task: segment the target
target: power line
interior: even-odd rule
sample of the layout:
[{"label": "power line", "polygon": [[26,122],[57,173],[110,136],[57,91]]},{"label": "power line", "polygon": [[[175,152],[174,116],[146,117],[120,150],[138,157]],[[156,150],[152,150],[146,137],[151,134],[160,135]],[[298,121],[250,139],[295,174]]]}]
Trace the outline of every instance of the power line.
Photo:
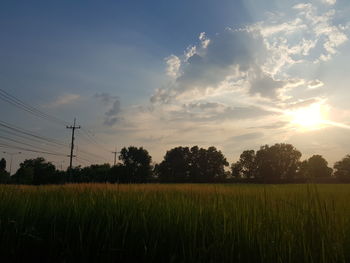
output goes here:
[{"label": "power line", "polygon": [[42,148],[28,143],[18,140],[5,136],[1,136],[0,134],[0,139],[4,139],[10,141],[20,144],[31,147],[37,148],[37,149],[46,151],[48,149],[44,149]]},{"label": "power line", "polygon": [[58,140],[52,138],[41,136],[43,135],[36,134],[32,132],[19,127],[0,120],[0,126],[15,132],[18,133],[24,134],[24,135],[39,139],[47,142],[54,143],[54,144],[66,147],[69,147],[66,144]]},{"label": "power line", "polygon": [[[2,89],[0,89],[0,99],[12,105],[13,106],[18,108],[39,118],[52,122],[59,125],[66,125],[67,128],[71,128],[73,130],[78,129],[78,127],[73,128],[72,126],[69,126],[69,123],[61,119],[40,110],[39,109],[28,104],[13,95]],[[0,120],[0,126],[15,132],[23,134],[41,140],[61,146],[67,147],[69,146],[57,140],[42,136],[33,134],[32,132],[14,126]],[[82,138],[87,138],[88,141],[92,142],[99,147],[105,151],[110,152],[110,151],[103,147],[91,134],[91,132],[85,129],[82,129],[85,136]],[[82,151],[82,153],[92,156],[94,156],[100,159],[107,160],[106,158],[90,153],[86,151]],[[71,154],[71,159],[73,156],[72,151],[74,147],[74,130],[72,133]]]},{"label": "power line", "polygon": [[110,152],[110,150],[106,148],[94,138],[94,136],[91,132],[86,129],[83,128],[81,129],[83,137],[81,137],[85,139],[85,140],[93,143],[97,146],[103,150],[107,152]]},{"label": "power line", "polygon": [[23,139],[29,140],[42,144],[44,143],[49,146],[56,146],[57,148],[57,145],[53,143],[46,141],[40,140],[33,137],[32,138],[26,137],[27,135],[13,133],[13,131],[1,129],[0,127],[0,133],[5,133],[11,136],[17,137]]},{"label": "power line", "polygon": [[65,125],[69,124],[69,123],[56,117],[46,113],[34,107],[27,104],[21,100],[2,89],[0,89],[0,99],[14,106],[23,110],[39,118],[45,119],[45,120],[53,122],[60,125]]},{"label": "power line", "polygon": [[9,174],[12,175],[12,166],[13,156],[16,155],[21,154],[21,152],[12,153],[4,151],[2,152],[5,154],[10,155],[10,169]]},{"label": "power line", "polygon": [[86,150],[81,150],[81,145],[79,148],[79,152],[83,154],[87,155],[93,158],[103,160],[108,162],[109,161],[105,158],[99,155],[85,151]]},{"label": "power line", "polygon": [[[62,147],[69,148],[69,146],[58,140],[40,135],[11,124],[3,121],[0,121],[0,126],[8,130],[1,130],[0,128],[0,132],[4,132],[13,136],[28,140],[29,138],[26,137],[30,137],[30,139],[40,143],[44,142],[53,146],[58,146]],[[80,150],[80,152],[94,158],[102,159],[106,162],[106,159],[96,154],[90,153],[88,151],[84,150]],[[32,144],[31,147],[33,147]]]},{"label": "power line", "polygon": [[67,155],[59,153],[44,151],[40,151],[33,149],[26,148],[22,147],[15,146],[4,143],[0,143],[0,147],[3,148],[13,149],[25,151],[37,153],[41,153],[45,154],[58,156],[62,156],[66,157]]}]

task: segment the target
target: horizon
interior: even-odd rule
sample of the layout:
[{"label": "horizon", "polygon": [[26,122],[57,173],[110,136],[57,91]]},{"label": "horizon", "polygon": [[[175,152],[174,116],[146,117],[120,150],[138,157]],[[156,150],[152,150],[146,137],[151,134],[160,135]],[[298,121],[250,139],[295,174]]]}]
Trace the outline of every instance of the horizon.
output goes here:
[{"label": "horizon", "polygon": [[[278,1],[252,1],[197,1],[156,2],[148,3],[142,1],[122,2],[106,1],[99,3],[92,1],[74,1],[20,3],[16,1],[4,1],[0,14],[0,28],[3,40],[0,44],[0,103],[2,111],[1,121],[65,144],[69,149],[46,144],[36,145],[38,151],[60,153],[62,156],[41,155],[58,166],[68,166],[71,131],[65,127],[72,124],[75,117],[82,129],[76,131],[76,153],[82,163],[114,163],[112,152],[131,145],[144,147],[156,162],[160,162],[168,149],[180,146],[217,147],[231,163],[237,160],[244,149],[258,150],[264,144],[289,143],[302,152],[302,161],[315,154],[321,154],[331,166],[349,153],[350,116],[347,66],[350,56],[350,19],[346,16],[350,10],[350,3],[344,0]],[[35,143],[28,139],[19,139],[13,134],[8,135],[0,128],[0,143],[7,143],[15,148],[0,148],[1,152],[17,152],[16,148]],[[27,152],[13,158],[13,170],[25,159],[34,158],[40,154]],[[25,110],[15,103],[8,103],[9,97],[6,93],[34,108]],[[8,136],[23,143],[7,140]],[[10,156],[1,154],[8,162]]]}]

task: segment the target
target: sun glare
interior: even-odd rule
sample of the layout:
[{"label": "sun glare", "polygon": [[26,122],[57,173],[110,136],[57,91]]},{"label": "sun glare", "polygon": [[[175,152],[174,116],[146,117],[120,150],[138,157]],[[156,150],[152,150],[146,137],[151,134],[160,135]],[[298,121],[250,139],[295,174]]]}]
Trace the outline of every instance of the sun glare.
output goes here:
[{"label": "sun glare", "polygon": [[301,108],[288,112],[288,114],[291,118],[291,123],[298,126],[303,130],[312,130],[321,128],[325,123],[326,119],[326,110],[322,104],[320,103],[316,103],[307,107]]}]

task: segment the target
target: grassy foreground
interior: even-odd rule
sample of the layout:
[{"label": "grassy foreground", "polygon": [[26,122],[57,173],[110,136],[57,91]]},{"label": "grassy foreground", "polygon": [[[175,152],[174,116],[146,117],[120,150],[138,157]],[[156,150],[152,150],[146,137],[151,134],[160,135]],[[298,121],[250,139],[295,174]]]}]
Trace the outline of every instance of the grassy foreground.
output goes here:
[{"label": "grassy foreground", "polygon": [[350,185],[145,185],[92,185],[38,186],[0,186],[0,254],[3,262],[20,262],[34,259],[38,262],[203,262],[350,262]]}]

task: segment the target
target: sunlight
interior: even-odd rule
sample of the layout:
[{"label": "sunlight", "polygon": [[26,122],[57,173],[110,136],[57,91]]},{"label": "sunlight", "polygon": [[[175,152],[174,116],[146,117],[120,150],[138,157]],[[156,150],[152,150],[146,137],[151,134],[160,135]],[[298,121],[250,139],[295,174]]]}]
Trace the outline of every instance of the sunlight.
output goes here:
[{"label": "sunlight", "polygon": [[291,118],[290,122],[295,125],[300,126],[298,127],[302,130],[313,130],[322,128],[326,122],[326,118],[327,108],[323,105],[320,103],[316,103],[307,107],[301,108],[294,110],[290,111],[287,113]]}]

